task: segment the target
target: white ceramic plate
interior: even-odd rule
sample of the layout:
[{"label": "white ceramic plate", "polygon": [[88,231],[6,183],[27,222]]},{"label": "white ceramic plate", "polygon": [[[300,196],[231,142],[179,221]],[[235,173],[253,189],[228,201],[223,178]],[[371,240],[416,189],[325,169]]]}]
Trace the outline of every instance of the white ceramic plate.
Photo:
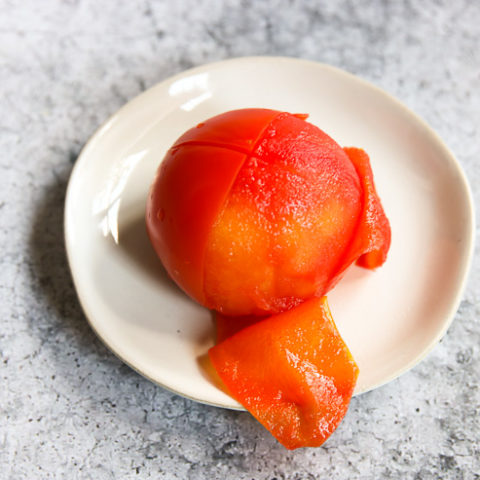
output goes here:
[{"label": "white ceramic plate", "polygon": [[213,325],[210,313],[188,299],[166,276],[149,243],[144,226],[144,211],[147,193],[155,172],[167,149],[181,133],[203,120],[221,112],[244,107],[262,107],[310,114],[309,120],[327,132],[342,145],[362,147],[369,153],[379,193],[392,226],[392,244],[387,263],[375,272],[353,267],[328,298],[337,326],[359,365],[360,373],[356,393],[367,391],[393,379],[420,361],[445,332],[458,307],[473,249],[473,204],[465,177],[456,159],[436,134],[419,118],[396,100],[377,88],[345,72],[319,63],[287,58],[254,57],[235,59],[208,65],[184,72],[157,85],[128,103],[94,135],[78,159],[71,177],[66,200],[65,227],[67,252],[78,295],[93,329],[112,351],[138,372],[165,388],[200,402],[230,408],[242,408],[212,382],[201,366],[202,359],[213,342]]}]

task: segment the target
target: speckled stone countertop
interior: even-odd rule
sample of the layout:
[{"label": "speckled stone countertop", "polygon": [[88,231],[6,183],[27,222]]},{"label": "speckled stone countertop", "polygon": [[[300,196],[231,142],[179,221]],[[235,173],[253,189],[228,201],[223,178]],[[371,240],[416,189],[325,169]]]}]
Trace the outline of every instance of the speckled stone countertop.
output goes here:
[{"label": "speckled stone countertop", "polygon": [[68,1],[0,0],[0,380],[0,479],[106,479],[155,478],[288,480],[319,479],[480,479],[480,271],[477,253],[461,306],[446,336],[421,364],[388,385],[354,399],[346,419],[324,447],[287,452],[247,413],[223,410],[194,403],[155,386],[120,362],[95,336],[86,321],[76,297],[65,258],[62,221],[66,184],[80,149],[97,128],[125,102],[166,77],[201,63],[244,55],[285,55],[321,61],[343,68],[386,89],[427,120],[453,150],[467,173],[478,204],[480,179],[480,2],[471,1],[393,1],[353,2],[214,0],[119,1],[72,0]]}]

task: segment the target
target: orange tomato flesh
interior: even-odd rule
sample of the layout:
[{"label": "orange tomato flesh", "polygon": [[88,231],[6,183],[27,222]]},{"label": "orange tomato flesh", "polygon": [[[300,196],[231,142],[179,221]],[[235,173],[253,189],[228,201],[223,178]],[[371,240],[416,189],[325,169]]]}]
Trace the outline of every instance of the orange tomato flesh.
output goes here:
[{"label": "orange tomato flesh", "polygon": [[314,296],[321,296],[326,293],[327,287],[352,237],[362,210],[362,194],[360,181],[354,166],[344,151],[327,135],[316,127],[292,115],[283,113],[273,119],[261,136],[239,171],[223,207],[209,231],[206,247],[204,287],[207,306],[228,315],[262,315],[285,311]]}]

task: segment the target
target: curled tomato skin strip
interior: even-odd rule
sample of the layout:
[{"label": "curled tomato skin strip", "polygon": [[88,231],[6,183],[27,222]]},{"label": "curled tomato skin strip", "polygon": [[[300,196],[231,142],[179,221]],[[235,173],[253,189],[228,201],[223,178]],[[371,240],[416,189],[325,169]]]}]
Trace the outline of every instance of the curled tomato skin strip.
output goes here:
[{"label": "curled tomato skin strip", "polygon": [[381,266],[386,261],[391,242],[391,227],[383,208],[375,187],[373,173],[368,155],[363,149],[352,147],[346,147],[344,149],[356,169],[362,184],[363,190],[363,208],[358,229],[355,233],[350,255],[354,258],[358,251],[363,251],[356,261],[357,265],[366,268],[373,269]]},{"label": "curled tomato skin strip", "polygon": [[342,278],[347,268],[354,263],[363,268],[372,269],[378,268],[386,261],[391,242],[391,227],[376,190],[372,171],[368,154],[362,149],[354,147],[344,147],[345,151],[356,170],[362,187],[362,209],[358,219],[356,228],[349,245],[336,269],[336,273],[331,279],[325,293],[332,289]]}]

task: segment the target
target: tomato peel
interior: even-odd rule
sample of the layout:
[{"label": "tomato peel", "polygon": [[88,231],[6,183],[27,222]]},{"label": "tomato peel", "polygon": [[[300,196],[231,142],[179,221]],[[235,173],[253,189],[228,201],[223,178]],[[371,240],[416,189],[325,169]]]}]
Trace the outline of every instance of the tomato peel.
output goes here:
[{"label": "tomato peel", "polygon": [[[357,265],[370,269],[376,268],[382,265],[386,260],[391,242],[391,228],[383,208],[375,187],[373,173],[368,155],[364,150],[354,147],[345,147],[344,150],[349,157],[357,171],[358,175],[361,180],[363,189],[363,201],[364,205],[360,219],[358,228],[354,235],[353,243],[350,249],[350,255],[353,259],[360,251],[361,253],[356,260]],[[345,263],[348,263],[349,259],[348,257]]]},{"label": "tomato peel", "polygon": [[364,150],[354,147],[345,147],[344,149],[356,170],[362,186],[362,209],[356,228],[349,246],[346,250],[342,260],[336,268],[336,273],[328,286],[327,291],[333,288],[343,276],[347,268],[354,263],[363,268],[372,269],[378,268],[386,261],[391,242],[391,227],[383,208],[375,187],[373,173],[368,155]]},{"label": "tomato peel", "polygon": [[243,405],[288,449],[321,445],[337,427],[346,413],[355,385],[358,374],[358,367],[336,328],[329,310],[326,297],[312,299],[289,311],[269,317],[243,329],[210,349],[209,356],[211,361],[230,394]]}]

